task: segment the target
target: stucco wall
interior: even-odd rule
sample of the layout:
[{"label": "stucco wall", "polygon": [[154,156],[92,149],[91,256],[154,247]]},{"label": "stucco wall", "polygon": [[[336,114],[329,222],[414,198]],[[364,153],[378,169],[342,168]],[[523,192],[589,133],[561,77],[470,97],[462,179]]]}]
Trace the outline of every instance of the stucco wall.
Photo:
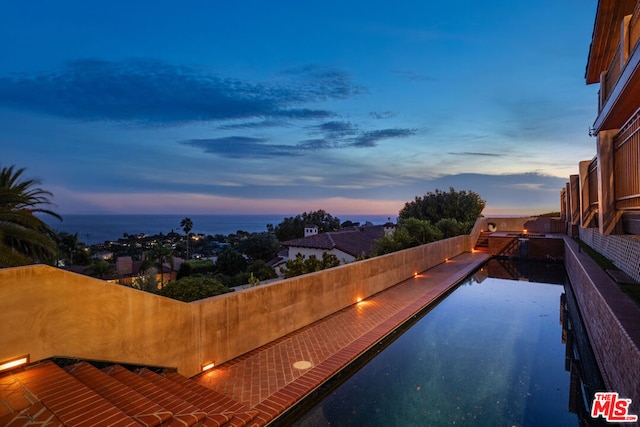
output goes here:
[{"label": "stucco wall", "polygon": [[218,364],[236,357],[356,302],[357,298],[365,298],[470,249],[471,245],[469,235],[453,238],[324,271],[256,287],[187,304],[46,266],[0,269],[0,361],[29,353],[32,361],[56,356],[178,368],[187,377],[198,373],[203,362],[212,361]]}]

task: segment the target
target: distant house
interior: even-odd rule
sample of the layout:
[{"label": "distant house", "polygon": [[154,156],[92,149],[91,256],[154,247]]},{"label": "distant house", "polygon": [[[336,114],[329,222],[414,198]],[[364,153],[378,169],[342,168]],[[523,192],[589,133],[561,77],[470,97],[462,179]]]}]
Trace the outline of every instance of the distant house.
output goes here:
[{"label": "distant house", "polygon": [[[315,226],[316,233],[312,232],[313,226],[305,226],[305,237],[286,241],[281,244],[288,248],[287,259],[294,259],[298,253],[307,257],[314,255],[320,260],[324,252],[335,255],[341,262],[346,263],[351,262],[360,256],[368,257],[375,251],[375,241],[390,233],[395,229],[395,224],[389,223],[382,225],[358,226],[350,227],[337,231],[321,233],[317,233],[317,226]],[[307,236],[307,230],[311,231]]]},{"label": "distant house", "polygon": [[[135,280],[143,274],[142,267],[144,261],[139,261],[133,260],[131,256],[122,256],[116,258],[115,266],[112,273],[100,278],[102,280],[121,285],[132,286]],[[162,272],[157,271],[156,280],[160,283],[167,283],[170,281],[176,280],[178,271],[184,260],[175,256],[172,264],[165,262],[162,267]],[[89,276],[91,275],[91,266],[65,266],[64,269],[72,272]]]},{"label": "distant house", "polygon": [[306,224],[304,230],[304,237],[308,237],[310,236],[317,235],[319,232],[319,228],[317,225],[313,224]]},{"label": "distant house", "polygon": [[[134,261],[130,255],[116,258],[116,264],[115,268],[117,280],[119,284],[131,286],[136,278],[143,274],[142,267],[144,260],[138,261]],[[158,271],[156,279],[160,283],[168,283],[169,281],[176,280],[178,270],[183,262],[182,258],[174,257],[173,256],[172,263],[163,262],[162,271]]]}]

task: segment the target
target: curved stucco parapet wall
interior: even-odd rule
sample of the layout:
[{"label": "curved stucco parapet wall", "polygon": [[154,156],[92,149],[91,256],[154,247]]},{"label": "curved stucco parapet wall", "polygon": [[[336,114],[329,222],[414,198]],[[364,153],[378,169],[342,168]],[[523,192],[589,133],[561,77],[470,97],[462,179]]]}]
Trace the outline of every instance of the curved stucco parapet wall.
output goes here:
[{"label": "curved stucco parapet wall", "polygon": [[335,312],[356,302],[357,298],[365,298],[469,250],[471,237],[464,235],[327,270],[189,303],[185,303],[43,265],[0,269],[0,361],[27,354],[35,361],[55,356],[175,368],[188,377],[198,373],[203,363],[212,361],[218,364],[243,354]]}]

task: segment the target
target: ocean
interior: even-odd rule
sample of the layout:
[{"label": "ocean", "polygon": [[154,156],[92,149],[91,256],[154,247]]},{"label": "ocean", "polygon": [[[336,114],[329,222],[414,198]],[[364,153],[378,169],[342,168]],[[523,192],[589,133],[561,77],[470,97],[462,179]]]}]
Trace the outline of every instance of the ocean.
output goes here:
[{"label": "ocean", "polygon": [[[226,235],[235,233],[239,230],[250,232],[262,232],[267,230],[267,224],[271,224],[275,227],[287,217],[298,215],[145,215],[82,214],[84,215],[62,215],[62,222],[50,217],[41,217],[55,231],[63,231],[73,234],[78,233],[78,240],[88,245],[113,241],[123,237],[124,233],[131,234],[145,234],[152,235],[160,233],[166,234],[172,231],[183,234],[180,221],[187,216],[193,221],[192,233],[211,235],[221,234]],[[343,222],[349,220],[362,223],[369,221],[374,224],[384,224],[390,217],[395,220],[395,215],[335,215]]]}]

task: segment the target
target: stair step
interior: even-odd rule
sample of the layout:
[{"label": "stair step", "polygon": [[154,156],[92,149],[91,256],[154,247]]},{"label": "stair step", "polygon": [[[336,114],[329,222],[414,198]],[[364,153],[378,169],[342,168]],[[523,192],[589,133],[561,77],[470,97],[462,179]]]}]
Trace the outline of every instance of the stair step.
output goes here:
[{"label": "stair step", "polygon": [[168,379],[190,389],[211,403],[215,411],[219,413],[234,413],[234,417],[230,421],[230,425],[246,425],[256,417],[260,412],[252,410],[247,406],[225,395],[207,387],[198,382],[197,379],[189,379],[175,372],[163,375]]},{"label": "stair step", "polygon": [[247,416],[243,414],[237,418],[231,408],[222,406],[217,402],[218,398],[211,399],[193,390],[193,382],[178,374],[176,376],[184,378],[187,381],[178,383],[169,379],[165,376],[157,374],[147,369],[140,369],[137,373],[144,378],[154,383],[164,389],[192,404],[208,414],[208,420],[203,421],[203,425],[213,425],[217,426],[224,425],[232,421],[238,423]]},{"label": "stair step", "polygon": [[[27,412],[39,419],[48,418],[52,421],[44,425],[89,426],[103,426],[131,427],[140,426],[137,422],[52,362],[48,361],[11,375],[12,379],[18,382],[39,400],[39,404],[26,407],[17,417],[25,417]],[[2,424],[3,425],[24,425],[17,418]]]},{"label": "stair step", "polygon": [[116,379],[90,364],[86,362],[81,362],[64,369],[81,382],[144,426],[151,427],[158,426],[172,418],[172,413]]},{"label": "stair step", "polygon": [[[103,369],[103,371],[154,402],[172,412],[174,420],[184,423],[183,425],[191,426],[204,420],[207,414],[183,399],[157,386],[157,385],[119,365],[116,365]],[[169,424],[173,424],[170,419]]]}]

